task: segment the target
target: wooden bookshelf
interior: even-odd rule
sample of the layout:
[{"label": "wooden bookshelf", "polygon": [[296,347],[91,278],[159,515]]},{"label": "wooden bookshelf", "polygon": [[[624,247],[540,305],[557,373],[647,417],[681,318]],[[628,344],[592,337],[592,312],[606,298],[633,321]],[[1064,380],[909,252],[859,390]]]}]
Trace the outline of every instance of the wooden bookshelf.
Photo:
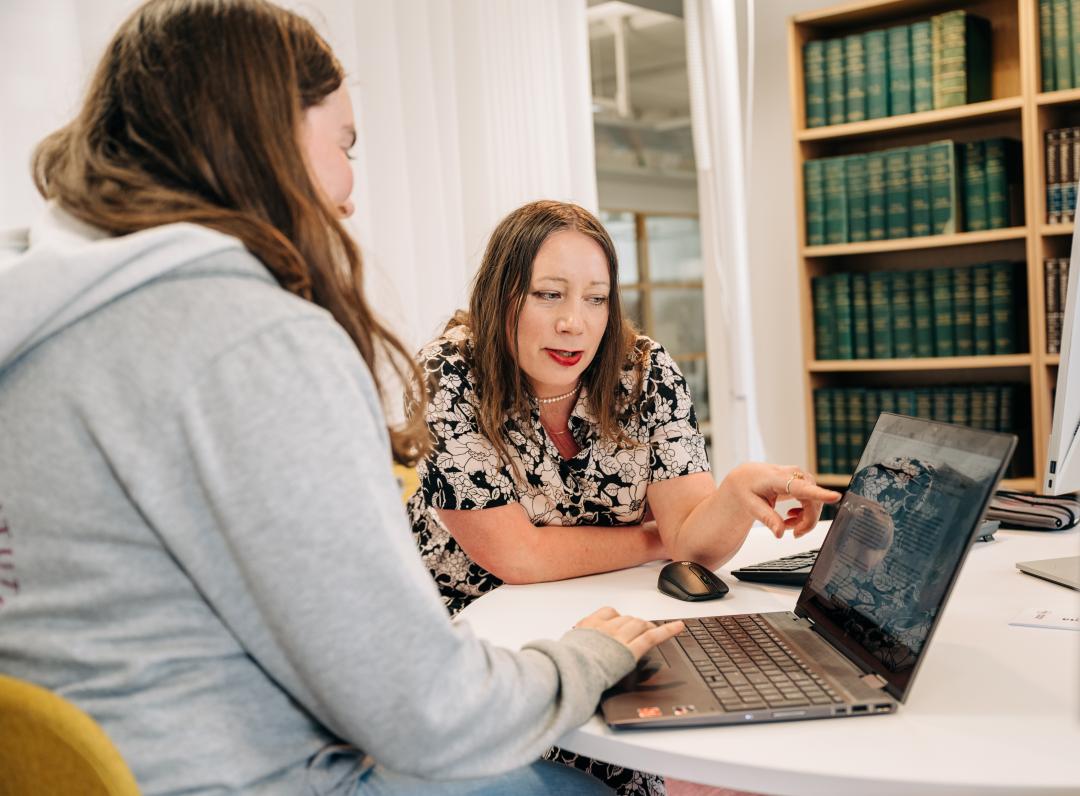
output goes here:
[{"label": "wooden bookshelf", "polygon": [[[798,15],[788,20],[789,74],[795,160],[795,192],[799,241],[798,270],[809,459],[817,463],[813,390],[831,386],[896,386],[986,383],[1001,379],[1031,390],[1023,396],[1017,420],[1018,432],[1031,455],[1017,477],[1005,480],[1004,488],[1037,491],[1043,480],[1051,418],[1051,393],[1060,357],[1046,353],[1043,259],[1069,256],[1073,224],[1046,224],[1044,142],[1046,130],[1080,124],[1080,89],[1041,92],[1038,0],[864,0]],[[1003,136],[1021,140],[1023,225],[983,232],[812,246],[807,246],[803,165],[806,160],[832,155],[846,155],[949,138],[960,141]],[[992,356],[818,361],[815,357],[812,278],[843,271],[914,270],[981,263],[996,259],[1026,262],[1020,278],[1026,289],[1026,304],[1019,313],[1018,346],[1021,353]],[[991,99],[964,106],[806,129],[802,47],[806,42],[926,20],[937,13],[961,8],[991,21]],[[850,475],[823,473],[817,477],[823,485],[846,487]]]}]

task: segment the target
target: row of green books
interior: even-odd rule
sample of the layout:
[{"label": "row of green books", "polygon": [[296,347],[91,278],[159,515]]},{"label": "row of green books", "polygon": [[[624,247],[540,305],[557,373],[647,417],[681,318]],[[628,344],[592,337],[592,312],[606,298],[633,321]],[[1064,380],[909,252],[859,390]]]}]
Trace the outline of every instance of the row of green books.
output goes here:
[{"label": "row of green books", "polygon": [[1045,162],[1047,217],[1047,223],[1073,223],[1077,197],[1078,162],[1080,158],[1080,126],[1046,131]]},{"label": "row of green books", "polygon": [[1047,353],[1054,354],[1059,353],[1064,322],[1070,263],[1070,258],[1045,258],[1044,263],[1044,282],[1046,302],[1045,313],[1047,341]]},{"label": "row of green books", "polygon": [[991,98],[991,26],[987,20],[961,10],[936,15],[923,21],[834,38],[810,41],[803,47],[806,126],[810,128],[931,110],[986,100]]},{"label": "row of green books", "polygon": [[1012,384],[966,385],[907,388],[820,388],[813,391],[818,473],[851,474],[857,465],[865,444],[881,412],[890,412],[995,431],[1015,432],[1015,418],[1021,416],[1016,408],[1020,385]]},{"label": "row of green books", "polygon": [[947,140],[868,153],[807,160],[804,164],[806,235],[809,246],[933,235],[1002,228],[1022,223],[1022,185],[1020,144],[1014,139],[996,138],[962,143]]},{"label": "row of green books", "polygon": [[1080,0],[1039,0],[1041,83],[1043,92],[1080,87]]},{"label": "row of green books", "polygon": [[1018,304],[1023,301],[1022,270],[1013,262],[998,261],[970,266],[911,271],[831,274],[812,278],[815,354],[817,360],[878,359],[1006,354],[1018,352]]}]

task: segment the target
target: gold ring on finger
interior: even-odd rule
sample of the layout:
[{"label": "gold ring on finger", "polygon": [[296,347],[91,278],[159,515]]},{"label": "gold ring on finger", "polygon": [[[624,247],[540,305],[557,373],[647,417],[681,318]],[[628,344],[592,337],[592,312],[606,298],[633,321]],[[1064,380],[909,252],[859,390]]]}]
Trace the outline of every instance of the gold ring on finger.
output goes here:
[{"label": "gold ring on finger", "polygon": [[793,480],[800,479],[804,479],[805,475],[799,470],[795,470],[792,474],[787,480],[785,486],[785,492],[790,495],[791,493],[790,486]]}]

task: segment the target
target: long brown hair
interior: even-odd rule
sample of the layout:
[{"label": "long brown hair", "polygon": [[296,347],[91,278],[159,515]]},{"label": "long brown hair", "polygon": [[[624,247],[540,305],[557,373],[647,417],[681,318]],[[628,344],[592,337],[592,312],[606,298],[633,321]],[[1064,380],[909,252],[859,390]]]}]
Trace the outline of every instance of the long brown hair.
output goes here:
[{"label": "long brown hair", "polygon": [[[34,179],[40,193],[80,219],[115,236],[175,222],[193,222],[238,238],[269,270],[283,288],[327,309],[353,340],[386,399],[377,375],[376,358],[387,355],[412,401],[423,400],[424,389],[419,370],[403,346],[374,316],[363,294],[359,249],[310,175],[298,139],[303,110],[318,104],[341,86],[345,73],[327,44],[304,18],[262,0],[149,0],[127,19],[108,46],[77,118],[42,141],[34,154]],[[430,443],[422,414],[389,431],[395,461],[412,464]]]},{"label": "long brown hair", "polygon": [[[531,411],[531,391],[514,353],[520,316],[530,288],[533,263],[541,246],[553,232],[572,229],[594,240],[603,250],[608,266],[610,286],[608,321],[596,354],[580,379],[587,392],[588,408],[597,420],[601,439],[629,443],[618,421],[621,413],[636,400],[641,381],[642,357],[633,358],[637,334],[631,323],[623,317],[619,299],[617,254],[612,240],[600,221],[584,208],[574,204],[546,200],[530,203],[510,213],[499,223],[491,237],[472,286],[468,313],[458,313],[448,326],[466,325],[470,330],[479,405],[478,422],[481,431],[504,458],[508,459],[504,428],[508,415],[528,419]],[[628,401],[619,399],[620,376],[629,362],[639,370],[638,387]]]}]

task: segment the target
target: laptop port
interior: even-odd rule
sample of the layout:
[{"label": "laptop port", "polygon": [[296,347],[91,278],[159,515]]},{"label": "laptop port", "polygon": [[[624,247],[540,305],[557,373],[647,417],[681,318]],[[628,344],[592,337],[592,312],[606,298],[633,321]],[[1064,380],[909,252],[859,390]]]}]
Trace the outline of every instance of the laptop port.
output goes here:
[{"label": "laptop port", "polygon": [[875,712],[883,713],[892,711],[892,705],[888,703],[879,703],[874,706]]},{"label": "laptop port", "polygon": [[852,713],[865,713],[869,711],[869,706],[865,705],[856,705],[852,707]]},{"label": "laptop port", "polygon": [[834,710],[834,715],[844,715],[848,712],[846,707],[835,707]]}]

